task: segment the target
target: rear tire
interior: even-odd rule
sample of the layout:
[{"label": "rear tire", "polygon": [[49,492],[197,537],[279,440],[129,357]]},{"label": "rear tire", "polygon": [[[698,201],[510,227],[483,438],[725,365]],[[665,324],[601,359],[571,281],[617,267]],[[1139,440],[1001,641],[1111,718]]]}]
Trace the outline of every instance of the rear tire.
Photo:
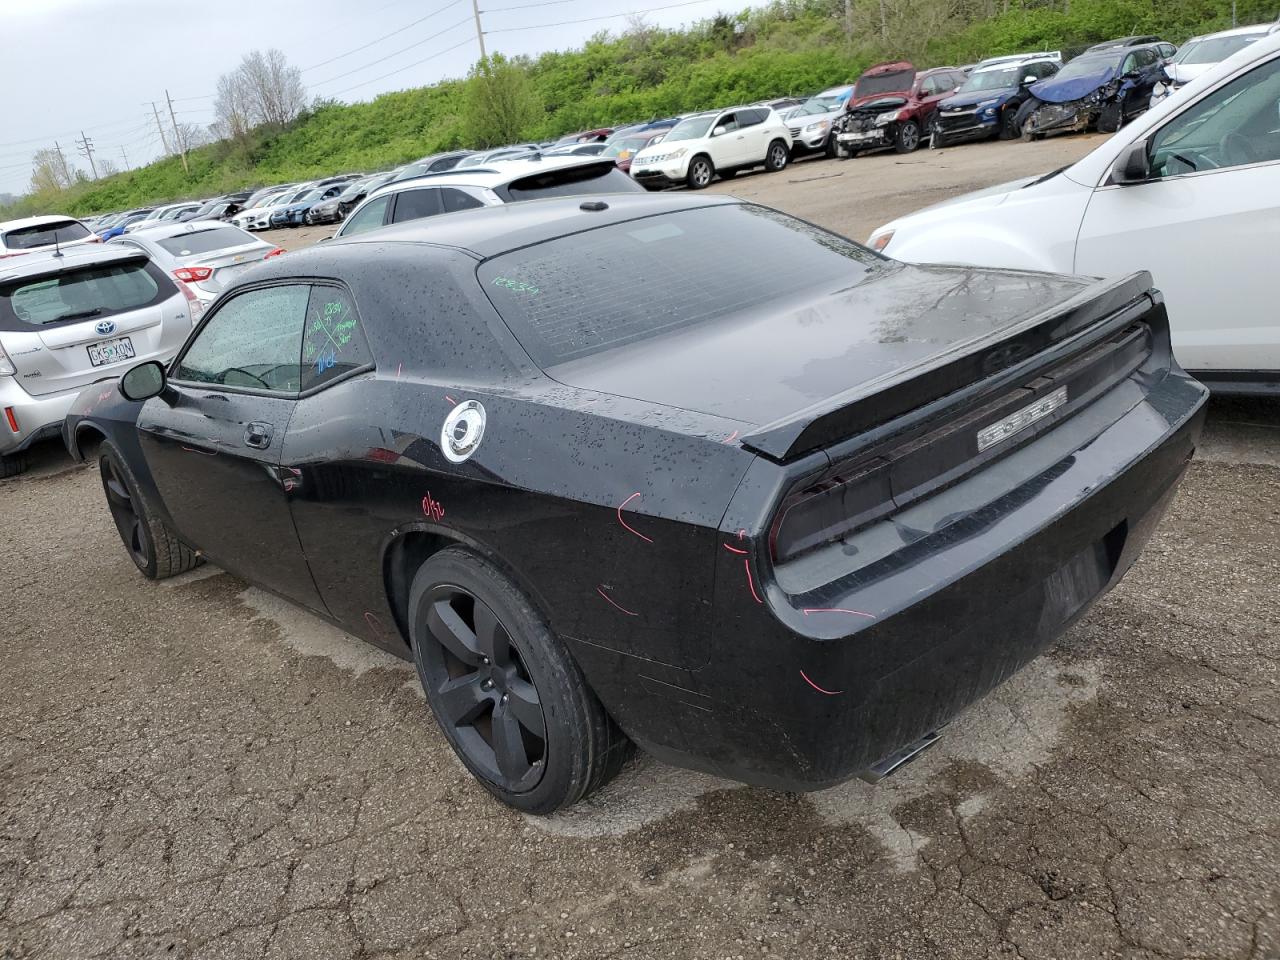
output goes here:
[{"label": "rear tire", "polygon": [[767,151],[764,166],[766,172],[779,172],[787,166],[790,158],[790,151],[785,142],[780,139],[772,141]]},{"label": "rear tire", "polygon": [[152,580],[165,579],[190,570],[203,563],[193,550],[174,536],[154,509],[141,495],[139,485],[125,458],[109,440],[101,444],[99,462],[104,491],[111,514],[126,550],[142,574]]},{"label": "rear tire", "polygon": [[920,129],[918,123],[913,120],[908,120],[899,124],[894,139],[894,148],[897,153],[902,154],[913,152],[920,146]]},{"label": "rear tire", "polygon": [[710,185],[715,175],[715,166],[707,156],[699,155],[691,160],[687,173],[686,182],[688,187],[695,190],[702,189]]},{"label": "rear tire", "polygon": [[491,563],[467,549],[452,546],[430,557],[414,576],[408,606],[409,629],[419,678],[442,731],[461,761],[489,792],[508,805],[531,814],[548,814],[583,799],[616,776],[634,749],[591,690],[575,661],[518,588]]},{"label": "rear tire", "polygon": [[28,468],[28,460],[26,451],[0,456],[0,479],[6,479],[24,473]]}]

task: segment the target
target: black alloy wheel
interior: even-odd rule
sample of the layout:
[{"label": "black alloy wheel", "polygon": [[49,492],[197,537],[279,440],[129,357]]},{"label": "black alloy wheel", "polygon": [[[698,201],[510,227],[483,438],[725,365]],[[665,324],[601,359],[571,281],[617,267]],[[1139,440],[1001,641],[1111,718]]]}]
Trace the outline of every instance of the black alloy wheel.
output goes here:
[{"label": "black alloy wheel", "polygon": [[415,664],[427,699],[447,742],[482,786],[503,802],[526,813],[547,814],[582,799],[617,775],[634,746],[610,718],[565,645],[516,584],[484,556],[458,544],[429,556],[413,577],[406,613]]},{"label": "black alloy wheel", "polygon": [[113,457],[104,457],[101,462],[101,477],[109,509],[126,550],[139,569],[145,572],[151,565],[153,554],[152,544],[132,487],[119,464]]},{"label": "black alloy wheel", "polygon": [[1002,140],[1013,140],[1021,137],[1021,127],[1018,122],[1018,110],[1014,105],[1009,105],[1002,111],[999,123],[997,137]]},{"label": "black alloy wheel", "polygon": [[427,598],[426,632],[430,643],[422,644],[421,653],[426,682],[431,684],[432,703],[442,724],[449,725],[456,743],[475,767],[505,791],[522,794],[536,787],[544,774],[547,749],[546,723],[541,701],[519,649],[511,635],[490,607],[461,586],[441,584],[432,589]]},{"label": "black alloy wheel", "polygon": [[920,143],[920,126],[913,120],[906,120],[899,124],[895,137],[894,146],[897,153],[902,154],[913,152],[917,149]]}]

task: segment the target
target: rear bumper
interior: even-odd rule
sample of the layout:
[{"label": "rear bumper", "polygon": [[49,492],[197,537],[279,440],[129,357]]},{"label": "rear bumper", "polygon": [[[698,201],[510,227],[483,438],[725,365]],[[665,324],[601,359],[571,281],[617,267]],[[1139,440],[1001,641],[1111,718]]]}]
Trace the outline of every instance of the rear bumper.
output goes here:
[{"label": "rear bumper", "polygon": [[1150,388],[1131,382],[1118,390],[1128,411],[1038,475],[1029,475],[1007,496],[972,515],[974,523],[923,538],[902,553],[902,563],[870,582],[848,577],[796,603],[774,582],[762,582],[747,558],[725,551],[715,578],[718,621],[705,668],[683,672],[579,643],[574,648],[594,687],[629,735],[658,758],[740,781],[787,790],[817,790],[842,782],[946,723],[1038,655],[1122,577],[1141,552],[1175,492],[1202,430],[1207,390],[1176,370]]},{"label": "rear bumper", "polygon": [[[78,387],[59,393],[41,396],[31,396],[10,377],[0,377],[0,455],[14,454],[23,450],[44,437],[57,435],[65,416],[84,387]],[[9,421],[10,411],[19,428],[17,432],[13,430]]]}]

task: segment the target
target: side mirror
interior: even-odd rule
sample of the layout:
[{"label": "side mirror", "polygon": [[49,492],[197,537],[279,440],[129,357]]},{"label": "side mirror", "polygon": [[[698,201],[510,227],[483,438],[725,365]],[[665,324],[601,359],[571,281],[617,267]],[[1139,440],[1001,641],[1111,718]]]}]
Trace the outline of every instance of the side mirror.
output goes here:
[{"label": "side mirror", "polygon": [[327,242],[333,238],[333,236],[320,237],[316,242],[321,243]]},{"label": "side mirror", "polygon": [[1151,173],[1147,142],[1143,140],[1132,144],[1125,148],[1113,163],[1111,176],[1112,182],[1121,185],[1137,184],[1149,180]]},{"label": "side mirror", "polygon": [[713,129],[712,133],[712,137],[716,137],[724,135],[727,129],[723,126],[718,126]]},{"label": "side mirror", "polygon": [[120,393],[128,400],[136,402],[144,401],[160,395],[168,385],[164,366],[159,361],[149,361],[132,368],[123,375],[119,383]]},{"label": "side mirror", "polygon": [[1029,85],[1033,84],[1037,81],[1037,77],[1030,75],[1028,75],[1023,78],[1022,83],[1024,85]]}]

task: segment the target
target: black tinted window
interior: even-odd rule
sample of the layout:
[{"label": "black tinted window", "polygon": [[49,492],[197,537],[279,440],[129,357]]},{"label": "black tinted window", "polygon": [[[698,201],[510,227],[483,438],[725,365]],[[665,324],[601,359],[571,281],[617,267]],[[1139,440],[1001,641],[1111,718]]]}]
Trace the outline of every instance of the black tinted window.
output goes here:
[{"label": "black tinted window", "polygon": [[763,121],[766,111],[757,109],[739,110],[737,115],[740,128],[757,125]]},{"label": "black tinted window", "polygon": [[181,380],[293,394],[299,392],[301,381],[300,360],[303,328],[311,288],[306,284],[292,284],[248,291],[222,303],[194,339],[178,365],[176,377]]},{"label": "black tinted window", "polygon": [[66,221],[19,228],[7,231],[3,235],[3,246],[13,250],[28,249],[76,240],[90,236],[90,231],[77,221]]},{"label": "black tinted window", "polygon": [[407,190],[397,195],[393,215],[392,222],[397,223],[433,216],[441,212],[439,193],[436,189]]},{"label": "black tinted window", "polygon": [[626,174],[618,170],[614,162],[611,160],[563,170],[550,171],[522,178],[497,191],[512,201],[557,196],[572,196],[603,193],[642,192],[646,189]]},{"label": "black tinted window", "polygon": [[355,369],[371,364],[372,358],[362,331],[353,301],[345,291],[337,287],[317,286],[312,289],[303,336],[302,359],[302,390],[308,390],[338,378]]},{"label": "black tinted window", "polygon": [[453,188],[441,188],[440,193],[444,212],[453,212],[477,208],[485,206],[482,202],[464,191]]},{"label": "black tinted window", "polygon": [[599,228],[505,254],[483,264],[477,274],[493,303],[532,358],[544,367],[703,323],[769,308],[770,304],[799,297],[817,297],[854,285],[879,259],[864,248],[781,213],[756,206],[734,204],[687,211]]},{"label": "black tinted window", "polygon": [[248,233],[232,226],[227,226],[203,230],[199,230],[156,241],[158,246],[175,256],[181,257],[202,254],[222,249],[254,243],[255,239]]},{"label": "black tinted window", "polygon": [[47,327],[101,318],[149,306],[176,294],[176,289],[158,268],[145,261],[94,266],[64,273],[59,276],[16,281],[0,289],[0,300],[5,308],[0,311],[0,326],[11,329],[26,329],[32,326]]}]

